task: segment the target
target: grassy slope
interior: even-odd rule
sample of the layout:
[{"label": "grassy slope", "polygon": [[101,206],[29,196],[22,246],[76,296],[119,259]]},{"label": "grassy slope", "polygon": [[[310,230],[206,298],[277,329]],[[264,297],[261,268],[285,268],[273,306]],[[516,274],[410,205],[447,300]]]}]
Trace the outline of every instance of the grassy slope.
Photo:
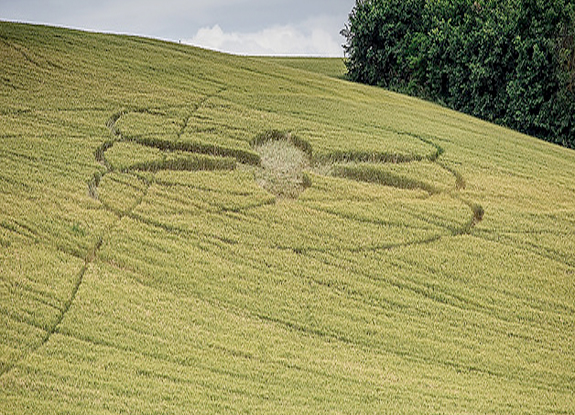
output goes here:
[{"label": "grassy slope", "polygon": [[343,58],[323,58],[281,57],[258,57],[253,59],[258,59],[264,62],[272,62],[277,64],[321,74],[337,78],[345,78],[346,69]]},{"label": "grassy slope", "polygon": [[[0,23],[0,413],[239,413],[573,413],[575,409],[575,153],[414,99],[302,71],[268,60],[229,56],[158,41]],[[315,168],[306,175],[310,186],[295,200],[277,199],[254,182],[259,156],[250,144],[262,133],[274,129],[291,132],[310,150]]]}]

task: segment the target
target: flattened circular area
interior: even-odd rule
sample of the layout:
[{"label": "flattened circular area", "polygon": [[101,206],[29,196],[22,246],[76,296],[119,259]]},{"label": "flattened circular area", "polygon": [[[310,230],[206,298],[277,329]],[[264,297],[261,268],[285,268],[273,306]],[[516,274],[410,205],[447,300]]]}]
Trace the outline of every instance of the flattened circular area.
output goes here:
[{"label": "flattened circular area", "polygon": [[257,169],[255,173],[257,183],[271,193],[281,198],[297,198],[306,187],[304,177],[304,171],[310,167],[310,161],[308,155],[303,151],[297,147],[289,140],[285,139],[279,140],[267,140],[253,147],[260,154],[261,160],[261,169]]}]

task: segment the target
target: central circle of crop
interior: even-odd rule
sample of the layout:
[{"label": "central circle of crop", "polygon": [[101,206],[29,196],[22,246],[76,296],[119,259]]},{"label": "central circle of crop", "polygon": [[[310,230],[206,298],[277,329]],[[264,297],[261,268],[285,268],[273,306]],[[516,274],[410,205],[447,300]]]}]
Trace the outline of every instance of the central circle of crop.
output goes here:
[{"label": "central circle of crop", "polygon": [[254,149],[258,152],[261,158],[261,168],[255,172],[255,177],[258,184],[271,193],[281,198],[297,198],[302,191],[306,189],[304,171],[310,168],[310,160],[308,155],[291,141],[289,134],[279,134],[268,139],[262,140],[258,143],[254,145]]}]

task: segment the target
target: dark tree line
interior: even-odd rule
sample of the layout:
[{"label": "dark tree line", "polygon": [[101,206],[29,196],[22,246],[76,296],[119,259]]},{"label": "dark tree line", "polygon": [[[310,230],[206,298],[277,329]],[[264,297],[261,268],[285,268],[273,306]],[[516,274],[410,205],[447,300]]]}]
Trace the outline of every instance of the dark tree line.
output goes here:
[{"label": "dark tree line", "polygon": [[351,80],[384,87],[435,101],[454,109],[575,149],[575,0],[357,0],[342,34],[346,37],[345,51],[348,76]]}]

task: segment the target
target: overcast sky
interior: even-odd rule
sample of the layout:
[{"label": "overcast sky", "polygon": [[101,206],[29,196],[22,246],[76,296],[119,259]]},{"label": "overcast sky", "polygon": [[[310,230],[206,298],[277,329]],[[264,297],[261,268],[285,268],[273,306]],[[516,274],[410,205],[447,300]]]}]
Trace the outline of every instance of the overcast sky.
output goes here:
[{"label": "overcast sky", "polygon": [[344,56],[341,44],[345,41],[339,34],[347,20],[348,15],[356,0],[112,0],[0,0],[0,20],[5,20],[38,23],[95,31],[132,34],[182,42],[217,50],[239,54],[266,55]]}]

